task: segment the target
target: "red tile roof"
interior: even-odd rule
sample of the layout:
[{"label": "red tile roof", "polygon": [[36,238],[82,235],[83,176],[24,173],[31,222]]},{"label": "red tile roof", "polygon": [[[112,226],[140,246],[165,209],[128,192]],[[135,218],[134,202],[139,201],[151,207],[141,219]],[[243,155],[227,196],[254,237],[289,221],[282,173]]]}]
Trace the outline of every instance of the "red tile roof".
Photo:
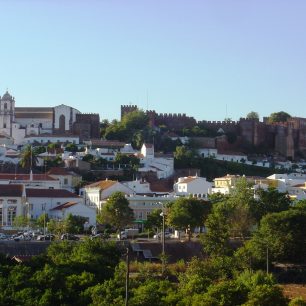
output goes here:
[{"label": "red tile roof", "polygon": [[14,197],[22,197],[23,191],[23,185],[15,184],[5,184],[1,185],[0,183],[0,196],[4,196],[9,197],[9,196]]},{"label": "red tile roof", "polygon": [[56,167],[52,167],[48,172],[49,175],[75,175],[75,173],[67,170],[66,168]]},{"label": "red tile roof", "polygon": [[97,139],[93,139],[92,138],[91,143],[93,146],[106,147],[110,148],[115,147],[115,148],[120,147],[124,147],[126,143],[114,140],[112,141]]},{"label": "red tile roof", "polygon": [[[30,180],[30,174],[23,174],[5,173],[0,173],[0,180]],[[48,175],[44,174],[33,174],[33,181],[53,181],[58,180],[53,178]]]},{"label": "red tile roof", "polygon": [[27,187],[26,192],[27,197],[41,197],[60,198],[81,198],[77,195],[76,194],[64,189],[38,189],[28,188]]},{"label": "red tile roof", "polygon": [[66,208],[68,208],[77,204],[79,203],[77,202],[73,202],[69,201],[71,202],[67,202],[60,205],[51,209],[52,210],[62,210]]},{"label": "red tile roof", "polygon": [[103,181],[99,181],[86,186],[84,187],[87,188],[100,188],[100,190],[105,190],[117,183],[117,181],[107,180],[101,180]]}]

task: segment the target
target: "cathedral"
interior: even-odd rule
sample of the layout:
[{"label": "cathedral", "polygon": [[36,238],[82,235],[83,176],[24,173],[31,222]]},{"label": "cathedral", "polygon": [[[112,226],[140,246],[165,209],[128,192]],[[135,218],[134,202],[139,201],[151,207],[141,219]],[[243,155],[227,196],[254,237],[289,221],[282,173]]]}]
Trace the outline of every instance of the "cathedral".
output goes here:
[{"label": "cathedral", "polygon": [[26,138],[30,136],[55,135],[62,136],[72,135],[71,136],[79,136],[80,141],[88,140],[94,138],[99,138],[99,124],[100,120],[98,114],[83,114],[76,109],[62,104],[54,107],[15,107],[15,98],[10,95],[7,90],[6,93],[1,97],[0,95],[0,134],[1,138],[5,138],[11,140],[11,142],[18,145],[26,143]]}]

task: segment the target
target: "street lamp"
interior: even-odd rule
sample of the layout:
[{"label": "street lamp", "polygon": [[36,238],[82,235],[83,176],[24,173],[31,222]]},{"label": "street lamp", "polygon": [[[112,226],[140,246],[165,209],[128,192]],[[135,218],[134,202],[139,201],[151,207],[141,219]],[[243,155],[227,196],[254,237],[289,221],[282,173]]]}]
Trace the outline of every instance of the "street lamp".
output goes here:
[{"label": "street lamp", "polygon": [[162,238],[161,236],[162,240],[162,274],[164,274],[165,268],[165,216],[163,203],[159,203],[162,204],[162,213],[161,211],[160,216],[162,216]]},{"label": "street lamp", "polygon": [[29,231],[29,227],[30,215],[30,204],[27,200],[25,203],[26,207],[26,215],[25,213],[26,221],[27,231]]},{"label": "street lamp", "polygon": [[44,213],[44,237],[46,234],[46,212],[45,214],[46,208],[46,203],[42,204],[42,209]]}]

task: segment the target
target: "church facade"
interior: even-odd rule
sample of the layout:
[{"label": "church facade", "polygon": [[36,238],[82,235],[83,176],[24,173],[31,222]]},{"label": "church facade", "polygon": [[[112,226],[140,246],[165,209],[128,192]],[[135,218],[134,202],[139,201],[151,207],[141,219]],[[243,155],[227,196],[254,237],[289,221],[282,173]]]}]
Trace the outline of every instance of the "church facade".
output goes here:
[{"label": "church facade", "polygon": [[[46,135],[79,136],[81,141],[93,138],[99,138],[99,124],[100,120],[98,114],[83,114],[76,109],[63,104],[53,107],[15,107],[15,99],[7,92],[1,97],[0,95],[0,136],[11,139],[14,144],[22,144],[26,143],[26,138],[29,137]],[[89,116],[91,120],[87,120]],[[80,124],[82,128],[80,130]]]}]

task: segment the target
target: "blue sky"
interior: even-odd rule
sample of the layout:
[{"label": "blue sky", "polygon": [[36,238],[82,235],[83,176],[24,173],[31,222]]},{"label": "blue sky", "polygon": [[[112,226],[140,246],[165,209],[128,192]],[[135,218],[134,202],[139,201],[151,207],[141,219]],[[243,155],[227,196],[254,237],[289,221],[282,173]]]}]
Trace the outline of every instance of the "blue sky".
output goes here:
[{"label": "blue sky", "polygon": [[136,104],[143,109],[153,109],[161,113],[185,113],[198,119],[219,120],[229,117],[235,120],[245,116],[250,111],[257,111],[261,117],[276,111],[284,110],[295,116],[306,117],[306,57],[306,1],[288,0],[153,0],[96,0],[83,1],[71,0],[0,0],[0,96],[8,89],[16,97],[16,106],[54,106],[63,103],[74,107],[83,112],[98,112],[102,119],[120,118],[120,104]]}]

